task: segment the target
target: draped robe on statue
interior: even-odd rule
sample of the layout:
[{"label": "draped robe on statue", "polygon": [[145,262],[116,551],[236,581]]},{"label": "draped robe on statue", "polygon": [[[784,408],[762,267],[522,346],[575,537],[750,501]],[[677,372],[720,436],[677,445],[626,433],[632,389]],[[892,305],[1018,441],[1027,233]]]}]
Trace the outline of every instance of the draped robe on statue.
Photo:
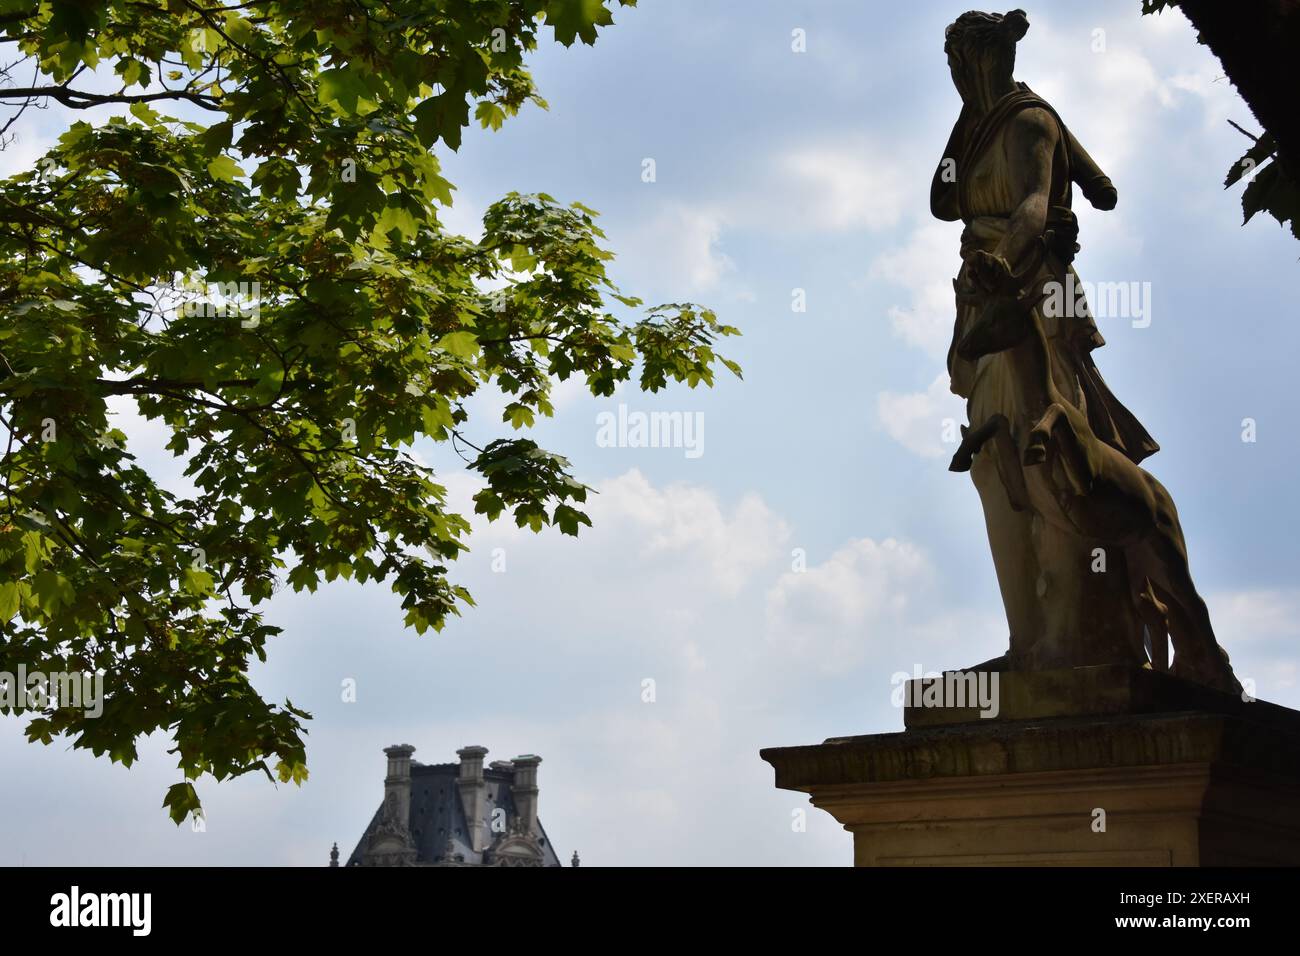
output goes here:
[{"label": "draped robe on statue", "polygon": [[[1031,509],[1013,509],[992,448],[986,446],[975,458],[970,471],[982,501],[995,567],[1010,627],[1010,666],[1029,669],[1131,659],[1133,643],[1141,641],[1142,625],[1130,601],[1122,555],[1107,554],[1106,574],[1085,573],[1095,569],[1097,543],[1051,526]],[[1078,228],[1071,207],[1074,180],[1090,199],[1100,183],[1110,184],[1048,104],[1020,83],[971,128],[964,110],[944,155],[957,158],[957,207],[965,227],[961,241],[962,266],[955,281],[956,321],[948,361],[952,391],[967,399],[969,421],[976,426],[998,412],[1017,423],[1018,392],[1007,352],[998,352],[970,362],[957,355],[956,343],[987,302],[969,278],[969,259],[976,250],[995,251],[1008,232],[1012,215],[1025,198],[1024,187],[1013,179],[1008,131],[1021,111],[1034,108],[1048,112],[1060,129],[1052,160],[1047,253],[1032,280],[1036,285],[1073,278],[1075,290],[1082,288],[1072,266]],[[1054,377],[1062,395],[1084,412],[1097,436],[1137,462],[1159,449],[1150,435],[1107,388],[1090,354],[1104,343],[1092,316],[1082,309],[1051,316],[1041,304],[1037,307],[1052,355]]]}]

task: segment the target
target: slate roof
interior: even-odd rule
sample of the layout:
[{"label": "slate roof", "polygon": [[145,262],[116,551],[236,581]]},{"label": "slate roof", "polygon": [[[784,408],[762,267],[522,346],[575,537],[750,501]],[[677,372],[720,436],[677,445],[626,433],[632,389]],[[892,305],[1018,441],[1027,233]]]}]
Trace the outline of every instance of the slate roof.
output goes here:
[{"label": "slate roof", "polygon": [[[417,849],[417,864],[441,862],[446,852],[449,830],[454,846],[453,856],[460,855],[466,864],[482,864],[483,854],[471,851],[466,818],[457,785],[459,765],[455,763],[426,765],[411,760],[410,830]],[[493,811],[499,807],[505,809],[507,826],[518,817],[511,793],[512,774],[507,771],[485,767],[483,771],[485,785],[484,818],[489,846],[496,835],[491,829]],[[347,862],[348,866],[360,865],[362,854],[372,833],[378,825],[383,808],[381,803]],[[543,866],[562,866],[539,818],[534,832],[544,853]]]}]

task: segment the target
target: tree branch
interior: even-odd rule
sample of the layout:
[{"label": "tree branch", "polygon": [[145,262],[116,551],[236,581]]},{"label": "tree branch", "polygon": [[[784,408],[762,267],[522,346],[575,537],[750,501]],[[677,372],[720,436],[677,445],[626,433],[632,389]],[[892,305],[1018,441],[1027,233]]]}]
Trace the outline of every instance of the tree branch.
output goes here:
[{"label": "tree branch", "polygon": [[16,99],[49,98],[73,109],[85,109],[100,105],[140,103],[164,100],[186,100],[210,111],[223,112],[216,97],[208,95],[179,90],[142,94],[101,94],[70,89],[65,85],[54,86],[15,88],[0,88],[0,99]]}]

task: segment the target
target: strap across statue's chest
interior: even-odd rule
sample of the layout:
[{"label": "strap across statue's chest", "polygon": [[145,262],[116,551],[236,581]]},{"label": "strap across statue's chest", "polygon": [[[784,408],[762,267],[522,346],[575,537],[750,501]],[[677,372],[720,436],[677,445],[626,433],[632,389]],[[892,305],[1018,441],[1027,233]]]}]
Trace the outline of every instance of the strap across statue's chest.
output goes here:
[{"label": "strap across statue's chest", "polygon": [[1008,139],[1017,115],[1028,108],[1043,108],[1052,115],[1061,131],[1053,154],[1052,183],[1050,204],[1069,206],[1069,158],[1064,131],[1059,119],[1047,104],[1026,91],[1009,97],[997,106],[987,119],[975,130],[959,163],[957,172],[959,207],[962,218],[967,222],[978,216],[1010,216],[1024,199],[1022,182],[1012,174],[1013,165],[1009,156]]}]

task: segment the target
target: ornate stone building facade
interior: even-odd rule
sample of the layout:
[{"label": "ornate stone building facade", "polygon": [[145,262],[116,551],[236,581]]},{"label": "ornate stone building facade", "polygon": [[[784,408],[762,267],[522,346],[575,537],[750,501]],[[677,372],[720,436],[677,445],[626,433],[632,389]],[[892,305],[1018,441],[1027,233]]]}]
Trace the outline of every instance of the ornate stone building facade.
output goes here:
[{"label": "ornate stone building facade", "polygon": [[[458,750],[459,763],[425,765],[413,760],[414,746],[404,744],[387,747],[384,751],[387,761],[383,801],[346,863],[352,866],[561,866],[560,860],[538,817],[537,771],[542,758],[530,754],[484,766],[487,748],[472,745]],[[339,866],[337,844],[331,853],[331,866]],[[571,865],[579,865],[576,852]]]}]

